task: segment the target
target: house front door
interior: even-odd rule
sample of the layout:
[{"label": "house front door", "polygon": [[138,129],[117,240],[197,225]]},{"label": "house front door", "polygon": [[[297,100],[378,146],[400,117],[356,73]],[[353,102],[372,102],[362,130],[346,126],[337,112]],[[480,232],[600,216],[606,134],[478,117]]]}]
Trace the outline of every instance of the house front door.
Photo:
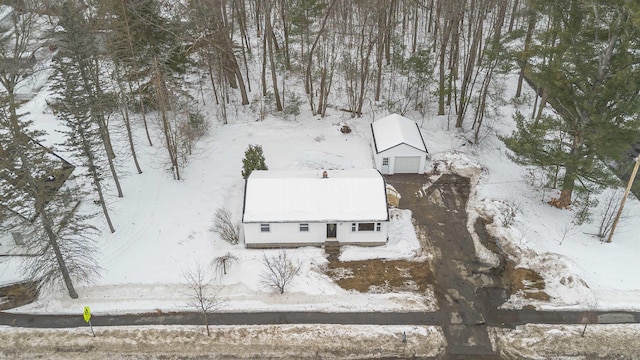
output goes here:
[{"label": "house front door", "polygon": [[336,238],[336,224],[334,223],[331,223],[327,224],[327,238]]}]

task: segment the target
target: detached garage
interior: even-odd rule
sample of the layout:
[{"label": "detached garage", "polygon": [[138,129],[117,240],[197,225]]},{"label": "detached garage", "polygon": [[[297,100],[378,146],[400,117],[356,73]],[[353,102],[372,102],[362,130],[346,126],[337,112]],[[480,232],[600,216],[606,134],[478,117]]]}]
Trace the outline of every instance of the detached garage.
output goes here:
[{"label": "detached garage", "polygon": [[373,141],[374,159],[376,167],[382,174],[413,173],[421,174],[424,172],[427,150],[420,130],[416,122],[412,120],[397,114],[392,114],[371,124]]}]

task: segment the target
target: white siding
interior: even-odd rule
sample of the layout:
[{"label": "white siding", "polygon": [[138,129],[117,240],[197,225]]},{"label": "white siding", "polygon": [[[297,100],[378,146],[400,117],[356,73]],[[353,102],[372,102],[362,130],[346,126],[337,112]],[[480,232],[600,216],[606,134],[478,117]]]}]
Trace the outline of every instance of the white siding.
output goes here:
[{"label": "white siding", "polygon": [[373,231],[352,231],[352,222],[331,222],[336,224],[336,238],[327,239],[327,223],[309,223],[309,232],[299,232],[299,223],[269,223],[270,232],[261,232],[261,223],[247,223],[243,224],[245,246],[252,247],[289,246],[291,247],[302,246],[322,246],[327,240],[336,241],[342,244],[347,244],[378,245],[386,243],[388,232],[388,221],[372,221],[381,225],[380,231],[375,231],[375,224]]},{"label": "white siding", "polygon": [[343,230],[338,235],[338,241],[342,244],[360,244],[364,245],[369,244],[382,244],[386,243],[388,235],[388,222],[373,222],[376,223],[380,223],[381,227],[380,231],[375,231],[375,224],[374,225],[374,231],[360,231],[352,232],[352,223],[342,223],[341,229],[339,225],[339,231]]},{"label": "white siding", "polygon": [[256,244],[282,244],[286,243],[292,246],[308,244],[316,244],[320,245],[325,243],[326,237],[326,224],[322,223],[309,223],[309,231],[302,233],[299,229],[299,223],[269,223],[270,227],[270,232],[261,232],[261,223],[243,223],[244,233],[245,245]]}]

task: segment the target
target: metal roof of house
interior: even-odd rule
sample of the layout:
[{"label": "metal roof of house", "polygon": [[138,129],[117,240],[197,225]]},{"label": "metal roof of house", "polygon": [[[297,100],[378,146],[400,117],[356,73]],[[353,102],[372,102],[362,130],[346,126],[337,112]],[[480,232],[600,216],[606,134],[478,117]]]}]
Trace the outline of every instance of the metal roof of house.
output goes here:
[{"label": "metal roof of house", "polygon": [[415,148],[426,153],[427,150],[419,128],[416,122],[398,114],[392,114],[376,121],[371,124],[374,142],[377,154],[401,144],[405,144]]},{"label": "metal roof of house", "polygon": [[322,171],[292,171],[254,170],[246,181],[243,217],[243,222],[305,222],[328,221],[384,221],[388,219],[387,205],[384,180],[376,169],[364,169],[362,170],[327,170],[328,178],[323,178]]}]

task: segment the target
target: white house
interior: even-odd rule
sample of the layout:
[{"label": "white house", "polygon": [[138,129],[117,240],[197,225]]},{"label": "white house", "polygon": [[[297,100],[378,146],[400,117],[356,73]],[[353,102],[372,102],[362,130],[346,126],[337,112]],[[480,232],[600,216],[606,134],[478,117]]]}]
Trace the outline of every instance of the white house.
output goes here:
[{"label": "white house", "polygon": [[423,174],[425,166],[427,150],[420,130],[416,122],[412,120],[397,114],[392,114],[372,123],[371,125],[373,140],[373,147],[375,166],[382,174],[411,173]]},{"label": "white house", "polygon": [[387,240],[389,219],[384,180],[378,171],[374,169],[358,170],[294,171],[254,170],[246,181],[243,214],[242,220],[245,246],[251,248],[321,246],[328,242],[337,242],[341,245],[347,244],[373,246],[386,244]]}]

